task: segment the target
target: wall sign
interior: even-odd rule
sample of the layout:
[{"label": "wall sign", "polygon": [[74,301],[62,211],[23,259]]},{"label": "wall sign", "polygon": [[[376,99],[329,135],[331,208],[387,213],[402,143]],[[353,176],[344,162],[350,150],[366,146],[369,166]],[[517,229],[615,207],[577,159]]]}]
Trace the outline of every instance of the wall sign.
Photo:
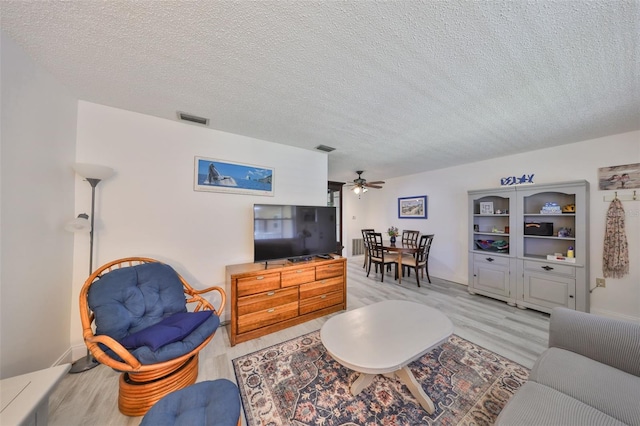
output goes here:
[{"label": "wall sign", "polygon": [[520,177],[513,176],[501,178],[500,181],[501,186],[508,186],[524,184],[533,184],[533,180],[534,174],[524,174]]}]

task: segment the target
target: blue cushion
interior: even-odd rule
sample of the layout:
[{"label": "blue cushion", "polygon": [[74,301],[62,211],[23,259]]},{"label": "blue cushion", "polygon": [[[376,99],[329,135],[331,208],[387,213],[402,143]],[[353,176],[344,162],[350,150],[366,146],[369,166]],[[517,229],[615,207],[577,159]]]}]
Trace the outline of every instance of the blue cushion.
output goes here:
[{"label": "blue cushion", "polygon": [[181,312],[173,314],[165,318],[158,323],[137,332],[130,334],[119,341],[125,348],[134,349],[143,346],[147,346],[154,351],[163,346],[184,339],[203,323],[212,315],[212,311],[202,311],[198,312]]},{"label": "blue cushion", "polygon": [[240,417],[240,400],[239,391],[236,384],[226,379],[216,379],[218,380],[200,382],[169,394],[158,401],[145,415],[139,426],[190,426],[197,425],[236,426]]},{"label": "blue cushion", "polygon": [[[183,285],[177,273],[168,265],[157,262],[153,262],[114,270],[105,274],[91,285],[88,295],[88,305],[95,315],[96,335],[107,335],[118,341],[131,334],[136,333],[159,322],[170,315],[181,312],[187,312]],[[183,355],[192,351],[216,331],[220,323],[218,315],[212,315],[185,338],[165,345],[154,351],[145,345],[131,350],[132,355],[145,365],[163,362]],[[122,361],[118,355],[101,345],[108,355],[117,360]]]}]

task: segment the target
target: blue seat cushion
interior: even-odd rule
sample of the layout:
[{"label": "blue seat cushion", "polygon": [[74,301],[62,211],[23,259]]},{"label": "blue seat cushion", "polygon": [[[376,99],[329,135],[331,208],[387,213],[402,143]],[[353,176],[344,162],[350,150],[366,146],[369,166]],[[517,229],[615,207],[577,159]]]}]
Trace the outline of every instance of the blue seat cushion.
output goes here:
[{"label": "blue seat cushion", "polygon": [[[95,316],[96,335],[107,335],[118,341],[158,323],[174,314],[187,312],[183,285],[177,273],[168,265],[157,262],[152,262],[114,270],[105,274],[91,285],[88,294],[88,303]],[[218,315],[212,315],[185,338],[165,345],[153,350],[145,345],[132,350],[131,353],[143,364],[152,364],[176,358],[190,352],[215,332],[220,323]],[[122,361],[117,355],[104,346],[100,346],[113,358]]]},{"label": "blue seat cushion", "polygon": [[145,415],[139,426],[191,426],[195,425],[236,426],[240,417],[240,400],[239,391],[236,384],[226,379],[216,379],[218,380],[200,382],[169,394],[158,401]]},{"label": "blue seat cushion", "polygon": [[120,342],[126,349],[134,349],[143,346],[148,346],[152,351],[156,351],[161,347],[167,344],[182,340],[208,319],[212,315],[212,311],[200,311],[198,312],[178,312],[167,317],[155,324],[136,332],[125,336]]}]

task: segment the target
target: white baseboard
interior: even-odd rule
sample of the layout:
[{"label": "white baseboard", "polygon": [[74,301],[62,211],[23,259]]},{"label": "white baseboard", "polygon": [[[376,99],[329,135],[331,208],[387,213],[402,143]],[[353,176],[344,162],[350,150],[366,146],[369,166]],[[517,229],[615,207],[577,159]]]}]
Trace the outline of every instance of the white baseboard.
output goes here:
[{"label": "white baseboard", "polygon": [[598,309],[592,309],[589,311],[593,314],[599,315],[611,318],[628,321],[636,323],[640,323],[640,318],[628,315],[625,315],[610,311],[606,310]]},{"label": "white baseboard", "polygon": [[68,348],[54,363],[51,367],[59,366],[60,365],[72,363],[73,358],[72,355],[72,348]]}]

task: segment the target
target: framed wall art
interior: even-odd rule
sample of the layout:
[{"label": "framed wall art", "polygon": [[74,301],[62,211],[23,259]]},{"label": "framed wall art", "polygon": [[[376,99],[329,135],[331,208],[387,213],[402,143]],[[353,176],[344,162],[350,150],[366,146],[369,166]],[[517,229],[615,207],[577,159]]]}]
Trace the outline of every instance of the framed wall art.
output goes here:
[{"label": "framed wall art", "polygon": [[274,169],[262,166],[252,165],[196,156],[194,168],[194,191],[220,192],[253,195],[270,196],[274,196],[274,188],[273,183]]},{"label": "framed wall art", "polygon": [[640,163],[634,163],[636,164],[621,165],[617,166],[603,167],[598,169],[599,190],[610,190],[633,189],[640,188]]},{"label": "framed wall art", "polygon": [[421,219],[427,219],[427,196],[415,196],[413,197],[406,197],[398,198],[398,218]]}]

